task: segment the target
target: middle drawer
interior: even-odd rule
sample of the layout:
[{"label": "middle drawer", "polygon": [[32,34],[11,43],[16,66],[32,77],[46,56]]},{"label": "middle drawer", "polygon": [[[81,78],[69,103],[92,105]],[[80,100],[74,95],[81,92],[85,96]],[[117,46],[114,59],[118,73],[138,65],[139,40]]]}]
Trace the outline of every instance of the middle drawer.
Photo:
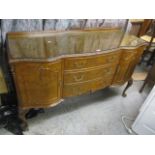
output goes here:
[{"label": "middle drawer", "polygon": [[110,77],[114,75],[116,68],[117,65],[110,65],[108,66],[102,66],[91,69],[81,70],[83,71],[65,71],[64,74],[64,84],[70,84],[75,83],[84,82],[95,79],[101,77]]}]

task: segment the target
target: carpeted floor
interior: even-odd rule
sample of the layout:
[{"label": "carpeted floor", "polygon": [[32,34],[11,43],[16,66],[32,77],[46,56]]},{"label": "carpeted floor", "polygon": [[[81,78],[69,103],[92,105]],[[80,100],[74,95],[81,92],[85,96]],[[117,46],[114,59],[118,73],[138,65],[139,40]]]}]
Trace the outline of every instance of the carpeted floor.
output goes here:
[{"label": "carpeted floor", "polygon": [[[140,95],[138,91],[142,84],[142,81],[135,81],[132,86],[128,91],[128,95],[125,99],[121,95],[123,89],[124,89],[125,85],[120,87],[112,87],[96,92],[92,94],[85,95],[78,97],[71,98],[53,108],[47,109],[46,108],[45,113],[41,114],[36,117],[32,119],[28,120],[29,126],[29,130],[23,134],[38,135],[56,134],[65,135],[74,135],[72,134],[81,135],[87,134],[94,135],[98,135],[102,134],[109,135],[121,135],[128,134],[125,129],[123,125],[121,120],[121,116],[125,114],[126,115],[134,119],[138,113],[138,111],[150,90],[149,86],[145,88],[143,93]],[[4,129],[0,129],[0,135],[7,134],[12,134]],[[130,126],[132,122],[126,122]]]},{"label": "carpeted floor", "polygon": [[[24,134],[29,135],[88,135],[124,135],[128,134],[124,127],[124,126],[121,120],[121,115],[125,115],[134,119],[135,119],[141,106],[146,98],[148,94],[151,89],[149,86],[146,86],[142,94],[139,93],[139,90],[144,81],[136,81],[137,75],[132,86],[128,89],[126,98],[123,98],[121,95],[125,85],[118,87],[112,87],[101,90],[94,93],[72,98],[66,100],[62,103],[52,108],[45,110],[45,113],[40,114],[36,117],[28,120],[29,127],[29,131],[24,132]],[[145,67],[143,65],[137,66],[135,72],[138,73],[146,71]],[[6,130],[1,128],[0,131],[0,135],[12,134]],[[132,122],[126,122],[129,127],[131,126]]]}]

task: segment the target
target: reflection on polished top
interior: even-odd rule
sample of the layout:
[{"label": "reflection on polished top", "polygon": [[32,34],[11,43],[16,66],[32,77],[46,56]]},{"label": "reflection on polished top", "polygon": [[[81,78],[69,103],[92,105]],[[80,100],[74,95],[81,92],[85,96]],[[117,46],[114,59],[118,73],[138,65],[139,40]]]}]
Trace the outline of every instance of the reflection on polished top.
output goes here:
[{"label": "reflection on polished top", "polygon": [[89,53],[93,53],[97,52],[104,51],[121,47],[135,47],[145,43],[143,40],[131,35],[124,35],[123,31],[118,29],[112,29],[114,30],[109,29],[107,30],[104,29],[100,30],[76,30],[72,31],[54,32],[33,32],[9,33],[8,36],[8,42],[9,54],[11,59],[46,59],[60,56],[65,55],[80,54]]}]

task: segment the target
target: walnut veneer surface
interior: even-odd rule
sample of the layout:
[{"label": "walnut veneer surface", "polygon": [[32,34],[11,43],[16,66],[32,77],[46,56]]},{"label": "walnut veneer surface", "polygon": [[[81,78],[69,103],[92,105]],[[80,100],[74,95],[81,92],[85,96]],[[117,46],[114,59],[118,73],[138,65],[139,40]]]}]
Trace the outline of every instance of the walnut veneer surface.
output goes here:
[{"label": "walnut veneer surface", "polygon": [[53,106],[61,102],[65,98],[79,95],[105,88],[112,85],[123,84],[130,79],[136,65],[137,64],[145,46],[145,42],[142,40],[136,37],[128,35],[124,35],[122,31],[118,29],[113,30],[79,30],[60,32],[33,32],[9,33],[7,37],[9,56],[9,60],[14,77],[19,104],[19,107],[23,109],[34,108],[43,108]]}]

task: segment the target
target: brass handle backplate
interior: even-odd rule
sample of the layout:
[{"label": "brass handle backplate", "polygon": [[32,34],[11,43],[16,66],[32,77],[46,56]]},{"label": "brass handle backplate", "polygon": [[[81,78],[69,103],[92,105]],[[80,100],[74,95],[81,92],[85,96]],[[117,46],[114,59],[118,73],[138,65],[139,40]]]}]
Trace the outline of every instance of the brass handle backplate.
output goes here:
[{"label": "brass handle backplate", "polygon": [[73,76],[75,81],[77,82],[83,80],[84,76],[85,75],[81,75],[79,76]]},{"label": "brass handle backplate", "polygon": [[86,61],[82,61],[80,62],[75,62],[74,65],[75,63],[75,67],[80,68],[85,66],[86,65]]}]

